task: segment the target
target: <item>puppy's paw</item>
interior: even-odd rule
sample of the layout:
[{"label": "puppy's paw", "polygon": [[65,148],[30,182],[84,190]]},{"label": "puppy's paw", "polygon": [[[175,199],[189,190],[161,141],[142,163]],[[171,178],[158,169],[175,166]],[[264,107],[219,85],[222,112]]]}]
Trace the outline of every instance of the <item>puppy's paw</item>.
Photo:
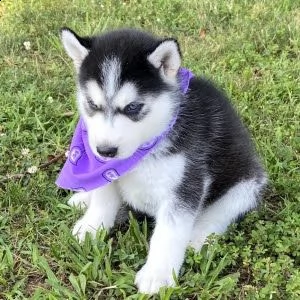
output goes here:
[{"label": "puppy's paw", "polygon": [[83,242],[87,233],[90,233],[93,238],[95,238],[97,230],[101,227],[98,222],[92,222],[92,220],[88,220],[85,216],[83,217],[77,221],[72,231],[72,234],[77,238],[79,242]]},{"label": "puppy's paw", "polygon": [[79,192],[72,195],[72,196],[68,201],[68,205],[74,207],[82,209],[88,207],[88,206],[90,202],[90,193],[86,192]]},{"label": "puppy's paw", "polygon": [[175,286],[175,282],[173,278],[172,270],[170,270],[167,268],[156,268],[152,265],[148,263],[147,262],[137,274],[135,279],[135,283],[137,286],[140,293],[149,294],[153,294],[158,292],[160,288],[165,286],[168,287]]}]

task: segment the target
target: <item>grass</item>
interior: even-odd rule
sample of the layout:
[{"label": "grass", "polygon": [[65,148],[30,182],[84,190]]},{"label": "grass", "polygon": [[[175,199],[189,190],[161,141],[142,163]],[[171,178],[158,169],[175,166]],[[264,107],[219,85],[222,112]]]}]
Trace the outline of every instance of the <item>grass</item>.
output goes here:
[{"label": "grass", "polygon": [[[164,289],[152,299],[300,299],[300,210],[299,179],[300,61],[300,5],[294,0],[270,1],[257,0],[223,1],[195,0],[182,1],[174,0],[131,0],[125,1],[41,0],[37,1],[5,0],[0,2],[0,205],[0,299],[148,299],[148,296],[138,294],[133,282],[135,273],[145,261],[151,228],[146,221],[138,223],[134,218],[126,225],[109,234],[100,231],[95,242],[88,238],[81,247],[70,234],[70,229],[81,213],[66,206],[68,192],[56,189],[54,182],[61,165],[62,160],[34,174],[4,181],[9,176],[26,172],[29,167],[37,166],[66,151],[76,121],[73,70],[72,65],[63,50],[58,37],[59,28],[67,25],[82,34],[90,34],[117,27],[130,26],[142,28],[164,36],[176,36],[181,44],[185,66],[212,79],[227,91],[251,132],[270,176],[270,186],[261,209],[248,215],[240,224],[233,225],[223,237],[211,237],[211,241],[199,254],[189,250],[178,281],[179,286],[173,289]],[[30,41],[31,48],[26,51],[24,43]]]}]

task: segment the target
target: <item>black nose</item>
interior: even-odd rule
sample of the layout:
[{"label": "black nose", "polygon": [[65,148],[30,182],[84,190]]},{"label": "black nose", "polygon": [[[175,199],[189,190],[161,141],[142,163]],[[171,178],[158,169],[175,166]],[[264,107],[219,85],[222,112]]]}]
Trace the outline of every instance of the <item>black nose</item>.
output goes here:
[{"label": "black nose", "polygon": [[117,147],[102,147],[98,146],[97,148],[97,152],[98,152],[100,156],[107,157],[115,157],[117,153],[118,149]]}]

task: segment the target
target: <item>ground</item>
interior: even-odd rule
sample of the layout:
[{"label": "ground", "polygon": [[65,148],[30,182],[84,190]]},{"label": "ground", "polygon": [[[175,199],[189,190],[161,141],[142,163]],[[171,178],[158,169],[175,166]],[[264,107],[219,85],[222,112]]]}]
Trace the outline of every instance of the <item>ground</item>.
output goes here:
[{"label": "ground", "polygon": [[199,254],[189,250],[176,289],[163,289],[154,299],[300,299],[300,211],[299,180],[300,60],[300,4],[294,0],[266,1],[152,0],[103,1],[63,0],[41,0],[35,1],[5,0],[0,2],[0,235],[0,299],[148,299],[148,296],[138,294],[133,282],[135,274],[145,261],[152,225],[132,218],[129,225],[118,227],[108,235],[100,231],[96,241],[87,240],[81,247],[70,234],[70,229],[81,213],[66,206],[69,193],[56,188],[54,182],[63,161],[77,117],[72,63],[63,50],[59,38],[59,27],[68,26],[84,35],[124,26],[144,28],[159,35],[177,37],[181,45],[185,66],[213,80],[228,93],[252,135],[270,178],[269,186],[259,211],[250,213],[241,223],[232,226],[224,236],[212,238]]}]

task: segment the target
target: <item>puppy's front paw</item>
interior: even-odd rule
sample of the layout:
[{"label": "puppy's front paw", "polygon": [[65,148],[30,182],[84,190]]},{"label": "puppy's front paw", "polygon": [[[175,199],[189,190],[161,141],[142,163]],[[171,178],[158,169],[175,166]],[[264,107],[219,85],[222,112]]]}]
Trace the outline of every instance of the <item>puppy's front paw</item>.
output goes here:
[{"label": "puppy's front paw", "polygon": [[146,263],[142,268],[137,274],[135,280],[135,284],[137,285],[139,292],[147,294],[153,294],[158,292],[161,287],[166,286],[170,287],[171,286],[175,286],[175,282],[173,278],[172,270],[168,270],[168,268],[156,268],[152,265],[150,263]]},{"label": "puppy's front paw", "polygon": [[95,238],[97,230],[101,227],[100,226],[98,222],[93,222],[84,216],[79,220],[76,223],[72,231],[72,234],[80,241],[78,242],[83,242],[87,233],[90,233],[93,238]]},{"label": "puppy's front paw", "polygon": [[79,192],[74,194],[73,194],[71,198],[68,201],[68,205],[71,206],[76,207],[82,209],[88,207],[88,206],[90,202],[90,193],[86,192]]}]

